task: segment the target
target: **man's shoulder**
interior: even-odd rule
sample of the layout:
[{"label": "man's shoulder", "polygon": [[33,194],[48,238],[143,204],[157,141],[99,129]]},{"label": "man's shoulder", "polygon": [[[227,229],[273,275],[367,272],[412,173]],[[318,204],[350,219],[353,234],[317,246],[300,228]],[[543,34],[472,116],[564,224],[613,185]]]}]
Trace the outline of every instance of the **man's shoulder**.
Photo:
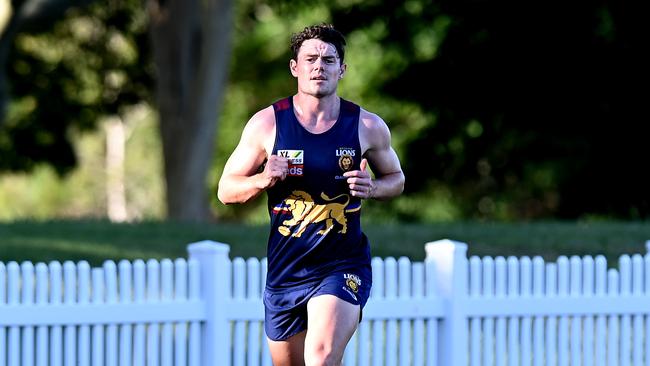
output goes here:
[{"label": "man's shoulder", "polygon": [[270,107],[271,108],[275,111],[282,111],[291,108],[291,104],[290,99],[291,98],[287,97],[276,101],[277,102],[272,103]]},{"label": "man's shoulder", "polygon": [[376,114],[368,111],[362,108],[360,113],[359,122],[359,134],[364,150],[387,146],[390,144],[390,131],[384,120]]},{"label": "man's shoulder", "polygon": [[270,132],[275,126],[275,116],[273,106],[271,105],[255,113],[250,119],[247,124],[247,128],[253,130],[257,132]]},{"label": "man's shoulder", "polygon": [[382,130],[387,127],[385,121],[378,115],[363,108],[361,108],[359,118],[360,124],[363,128],[371,130],[375,130],[379,129]]},{"label": "man's shoulder", "polygon": [[268,119],[272,116],[274,120],[274,109],[273,105],[270,105],[256,112],[251,119],[251,120],[256,119]]},{"label": "man's shoulder", "polygon": [[268,123],[275,124],[275,112],[282,111],[291,108],[290,98],[286,97],[278,100],[274,102],[270,105],[262,109],[257,112],[251,117],[250,121],[259,121],[256,123],[270,124]]}]

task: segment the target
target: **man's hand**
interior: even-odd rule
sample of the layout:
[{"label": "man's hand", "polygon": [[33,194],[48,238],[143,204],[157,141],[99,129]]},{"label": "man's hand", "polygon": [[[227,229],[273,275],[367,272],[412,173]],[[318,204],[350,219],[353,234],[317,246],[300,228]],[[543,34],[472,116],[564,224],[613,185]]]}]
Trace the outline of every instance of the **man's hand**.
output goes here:
[{"label": "man's hand", "polygon": [[376,188],[369,174],[366,170],[367,166],[367,159],[363,158],[360,164],[360,170],[355,170],[344,173],[343,175],[348,178],[347,183],[349,184],[350,192],[351,196],[358,197],[364,199],[372,198],[374,192]]},{"label": "man's hand", "polygon": [[283,181],[286,177],[288,173],[288,159],[286,158],[275,155],[271,155],[268,159],[265,166],[263,171],[260,175],[260,182],[259,189],[267,189],[274,186],[278,180]]}]

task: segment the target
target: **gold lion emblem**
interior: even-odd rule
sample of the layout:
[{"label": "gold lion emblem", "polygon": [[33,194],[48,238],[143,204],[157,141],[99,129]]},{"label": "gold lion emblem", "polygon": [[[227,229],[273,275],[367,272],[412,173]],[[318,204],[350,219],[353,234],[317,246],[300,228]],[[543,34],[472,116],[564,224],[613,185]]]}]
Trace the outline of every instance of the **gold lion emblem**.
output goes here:
[{"label": "gold lion emblem", "polygon": [[[318,234],[323,235],[327,234],[334,226],[334,221],[340,224],[343,228],[338,232],[344,234],[347,232],[347,220],[345,216],[345,210],[350,200],[349,194],[342,194],[330,199],[325,193],[321,193],[321,198],[327,202],[326,204],[316,204],[309,193],[302,191],[294,191],[283,201],[292,215],[291,219],[283,221],[283,226],[279,226],[278,231],[284,236],[288,236],[291,232],[289,228],[293,226],[299,225],[298,229],[292,234],[292,237],[300,237],[309,224],[325,221],[325,228],[319,231]],[[345,196],[346,200],[345,203],[331,202]]]},{"label": "gold lion emblem", "polygon": [[347,273],[349,274],[344,274],[343,276],[346,281],[346,285],[349,289],[355,293],[358,293],[359,288],[361,284],[361,280],[357,275]]},{"label": "gold lion emblem", "polygon": [[355,293],[359,292],[358,291],[358,284],[352,279],[348,279],[346,283],[347,286]]},{"label": "gold lion emblem", "polygon": [[347,172],[351,170],[353,166],[354,162],[353,158],[349,155],[345,154],[339,158],[339,165],[342,170]]}]

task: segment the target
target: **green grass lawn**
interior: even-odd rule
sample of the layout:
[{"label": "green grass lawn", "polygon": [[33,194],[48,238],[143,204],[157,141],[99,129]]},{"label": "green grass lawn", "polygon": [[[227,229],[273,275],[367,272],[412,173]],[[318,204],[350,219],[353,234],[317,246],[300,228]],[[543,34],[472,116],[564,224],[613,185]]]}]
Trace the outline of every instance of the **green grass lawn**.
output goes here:
[{"label": "green grass lawn", "polygon": [[[232,257],[264,257],[268,226],[247,226],[227,223],[211,224],[187,224],[156,222],[149,222],[133,224],[113,224],[102,221],[62,221],[40,222],[24,221],[9,223],[0,223],[0,262],[18,261],[87,260],[93,265],[98,265],[105,260],[187,257],[186,244],[202,240],[212,240],[230,244]],[[553,261],[558,255],[605,255],[611,263],[622,254],[645,253],[645,241],[650,239],[650,222],[581,222],[482,223],[476,222],[455,223],[423,224],[381,224],[364,223],[364,230],[371,240],[373,256],[407,256],[414,260],[422,260],[424,256],[424,243],[446,238],[468,243],[469,255],[509,256],[538,255]]]}]

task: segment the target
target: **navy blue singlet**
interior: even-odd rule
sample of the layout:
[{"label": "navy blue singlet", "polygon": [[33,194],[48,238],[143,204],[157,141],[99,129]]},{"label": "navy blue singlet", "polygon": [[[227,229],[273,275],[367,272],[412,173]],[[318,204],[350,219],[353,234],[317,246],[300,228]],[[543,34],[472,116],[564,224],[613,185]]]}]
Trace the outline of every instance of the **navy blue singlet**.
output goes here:
[{"label": "navy blue singlet", "polygon": [[360,220],[361,200],[350,195],[344,172],[360,169],[361,151],[358,132],[360,109],[358,105],[341,99],[339,117],[333,126],[325,132],[317,134],[310,133],[298,121],[294,113],[293,100],[290,96],[273,104],[276,121],[276,135],[273,154],[287,157],[289,161],[289,174],[286,179],[267,190],[270,219],[270,231],[267,254],[268,258],[267,290],[278,291],[312,285],[330,273],[354,269],[371,277],[369,243],[361,229]]}]

